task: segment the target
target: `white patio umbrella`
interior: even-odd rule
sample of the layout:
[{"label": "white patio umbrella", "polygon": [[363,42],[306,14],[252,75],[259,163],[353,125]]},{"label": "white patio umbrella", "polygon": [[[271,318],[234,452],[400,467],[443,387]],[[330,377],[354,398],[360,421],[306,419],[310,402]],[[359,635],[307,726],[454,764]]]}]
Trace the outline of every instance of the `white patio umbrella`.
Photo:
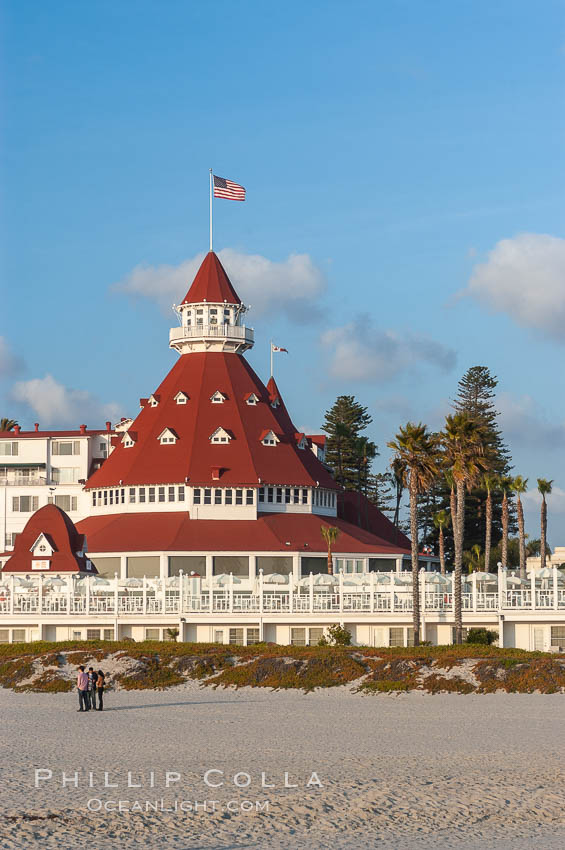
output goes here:
[{"label": "white patio umbrella", "polygon": [[497,576],[493,573],[478,571],[471,573],[469,578],[479,582],[497,582]]},{"label": "white patio umbrella", "polygon": [[444,585],[449,584],[449,580],[444,576],[439,573],[426,573],[424,577],[425,582],[431,584],[440,585]]},{"label": "white patio umbrella", "polygon": [[122,582],[122,586],[124,586],[129,589],[141,588],[143,585],[143,581],[140,579],[135,577],[131,577],[126,579]]},{"label": "white patio umbrella", "polygon": [[48,588],[57,587],[61,587],[66,586],[66,582],[58,576],[54,576],[56,577],[49,578],[45,583],[44,587]]},{"label": "white patio umbrella", "polygon": [[97,576],[94,580],[93,582],[93,586],[108,586],[110,585],[110,581],[105,578],[101,576]]},{"label": "white patio umbrella", "polygon": [[[213,577],[213,582],[218,585],[225,586],[229,585],[231,576],[228,574],[220,574]],[[241,583],[241,579],[234,575],[233,578],[233,583],[237,584]]]},{"label": "white patio umbrella", "polygon": [[391,576],[386,573],[375,573],[375,583],[380,585],[391,584]]},{"label": "white patio umbrella", "polygon": [[[313,586],[333,586],[339,582],[338,576],[321,573],[323,574],[315,574],[313,577]],[[310,582],[310,575],[304,577],[298,582],[302,586],[309,586]]]},{"label": "white patio umbrella", "polygon": [[394,577],[394,583],[397,585],[405,585],[412,584],[412,576],[407,574],[405,575],[401,574]]},{"label": "white patio umbrella", "polygon": [[527,581],[520,578],[520,577],[512,575],[507,575],[506,582],[508,586],[519,586],[527,583]]},{"label": "white patio umbrella", "polygon": [[263,582],[271,584],[280,584],[278,585],[288,584],[289,579],[287,575],[276,573],[271,573],[263,576]]},{"label": "white patio umbrella", "polygon": [[15,579],[19,588],[28,589],[34,586],[31,582],[24,578],[17,576]]}]

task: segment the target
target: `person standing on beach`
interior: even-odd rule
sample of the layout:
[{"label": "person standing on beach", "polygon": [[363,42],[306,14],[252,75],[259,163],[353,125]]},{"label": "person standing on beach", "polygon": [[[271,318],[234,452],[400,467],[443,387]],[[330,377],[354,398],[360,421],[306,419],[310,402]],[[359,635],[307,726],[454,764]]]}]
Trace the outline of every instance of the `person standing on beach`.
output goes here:
[{"label": "person standing on beach", "polygon": [[96,697],[97,675],[94,671],[94,667],[90,667],[88,671],[88,697],[90,708],[94,710],[96,709]]},{"label": "person standing on beach", "polygon": [[88,675],[85,671],[85,667],[82,665],[78,667],[77,684],[79,699],[79,707],[78,711],[89,711],[88,686]]},{"label": "person standing on beach", "polygon": [[103,672],[99,670],[97,675],[96,686],[96,691],[98,695],[98,706],[97,710],[102,711],[103,709],[103,694],[104,690],[105,676]]}]

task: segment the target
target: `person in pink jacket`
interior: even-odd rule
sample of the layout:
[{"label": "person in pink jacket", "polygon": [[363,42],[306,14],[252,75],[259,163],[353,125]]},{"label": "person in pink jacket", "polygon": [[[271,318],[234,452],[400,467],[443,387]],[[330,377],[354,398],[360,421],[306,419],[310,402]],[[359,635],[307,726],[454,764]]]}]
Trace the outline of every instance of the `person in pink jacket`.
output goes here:
[{"label": "person in pink jacket", "polygon": [[78,711],[89,711],[88,684],[88,675],[85,671],[85,667],[82,665],[78,667],[77,684],[79,699],[79,707]]}]

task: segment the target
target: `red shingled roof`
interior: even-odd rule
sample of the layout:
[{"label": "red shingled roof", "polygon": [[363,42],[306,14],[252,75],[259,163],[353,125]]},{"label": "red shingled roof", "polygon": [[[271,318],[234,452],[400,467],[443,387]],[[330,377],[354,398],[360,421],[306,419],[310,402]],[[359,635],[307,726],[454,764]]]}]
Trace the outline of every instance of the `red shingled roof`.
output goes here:
[{"label": "red shingled roof", "polygon": [[[84,547],[84,535],[78,532],[70,517],[62,510],[53,504],[48,504],[37,511],[31,516],[22,532],[17,535],[13,553],[3,568],[3,572],[32,572],[32,562],[35,558],[31,550],[40,535],[44,534],[50,544],[55,550],[51,556],[49,569],[41,572],[57,573],[87,571],[86,557],[77,555]],[[93,565],[90,572],[96,572]]]},{"label": "red shingled roof", "polygon": [[255,552],[280,551],[325,552],[325,544],[319,531],[322,525],[339,527],[341,533],[332,548],[334,553],[385,554],[407,554],[410,550],[402,545],[398,546],[338,518],[327,518],[312,514],[274,513],[259,514],[257,520],[191,520],[187,512],[113,514],[87,518],[79,523],[80,530],[87,535],[90,552],[97,553],[132,551],[207,551],[248,551]]},{"label": "red shingled roof", "polygon": [[337,507],[338,515],[348,522],[359,526],[380,537],[408,550],[411,546],[409,538],[401,531],[373,504],[362,494],[346,491],[338,495]]},{"label": "red shingled roof", "polygon": [[198,303],[202,302],[221,303],[225,302],[237,305],[241,304],[241,300],[235,291],[217,255],[213,252],[208,252],[189,290],[182,303]]},{"label": "red shingled roof", "polygon": [[[296,430],[282,401],[276,409],[272,408],[268,397],[280,394],[272,378],[266,388],[245,359],[239,354],[218,352],[191,352],[180,357],[156,391],[161,399],[157,407],[144,406],[128,433],[138,435],[135,445],[127,448],[118,444],[103,466],[88,479],[87,488],[127,485],[181,483],[186,480],[193,486],[212,482],[211,468],[222,467],[222,486],[270,484],[323,487],[337,490],[337,484],[312,452],[298,449],[295,437]],[[212,444],[209,437],[220,426],[234,436],[229,444]],[[172,428],[179,438],[175,444],[161,445],[158,438],[165,427]],[[272,429],[280,441],[275,447],[261,445],[261,434]],[[174,397],[181,388],[191,399],[185,404],[176,404]],[[210,398],[219,387],[227,399],[222,403],[211,403]],[[244,399],[249,392],[255,392],[260,400],[256,405],[248,405]]]}]

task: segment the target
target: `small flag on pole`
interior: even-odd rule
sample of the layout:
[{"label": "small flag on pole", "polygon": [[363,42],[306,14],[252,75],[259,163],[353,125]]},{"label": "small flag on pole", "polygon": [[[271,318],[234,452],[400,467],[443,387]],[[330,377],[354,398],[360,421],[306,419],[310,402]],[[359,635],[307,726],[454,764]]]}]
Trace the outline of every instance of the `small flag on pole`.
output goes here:
[{"label": "small flag on pole", "polygon": [[281,352],[288,353],[288,350],[285,348],[274,345],[272,345],[272,351],[275,352]]},{"label": "small flag on pole", "polygon": [[244,201],[245,199],[246,191],[244,187],[230,180],[213,175],[213,193],[215,197],[239,201]]}]

